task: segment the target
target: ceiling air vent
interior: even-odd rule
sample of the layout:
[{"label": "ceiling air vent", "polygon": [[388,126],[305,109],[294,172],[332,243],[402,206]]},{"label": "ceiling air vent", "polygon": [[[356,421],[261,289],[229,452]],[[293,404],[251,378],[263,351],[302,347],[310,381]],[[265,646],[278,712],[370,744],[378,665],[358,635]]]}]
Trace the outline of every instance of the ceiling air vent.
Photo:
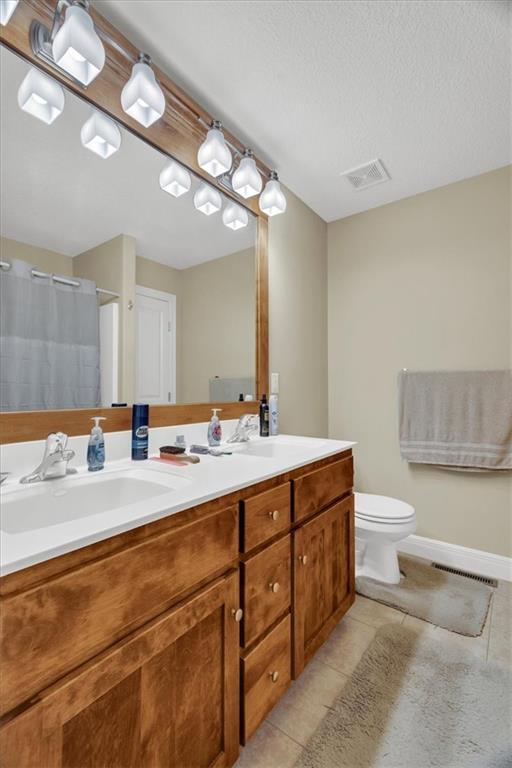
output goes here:
[{"label": "ceiling air vent", "polygon": [[340,174],[346,178],[354,190],[357,191],[388,181],[390,177],[382,163],[378,158],[363,165]]}]

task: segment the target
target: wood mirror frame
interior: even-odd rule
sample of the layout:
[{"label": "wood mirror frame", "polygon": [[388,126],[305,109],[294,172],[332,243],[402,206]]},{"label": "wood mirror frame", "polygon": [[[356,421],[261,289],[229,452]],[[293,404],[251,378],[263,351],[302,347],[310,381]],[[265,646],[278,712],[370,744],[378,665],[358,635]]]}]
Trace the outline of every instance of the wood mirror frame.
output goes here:
[{"label": "wood mirror frame", "polygon": [[[132,64],[114,46],[119,45],[136,60],[140,51],[98,12],[92,6],[89,11],[98,29],[114,43],[105,42],[106,59],[104,69],[87,88],[78,85],[47,64],[33,53],[30,42],[30,27],[35,20],[51,28],[58,0],[21,0],[8,24],[1,28],[0,42],[36,67],[48,73],[67,88],[101,109],[152,146],[183,163],[195,173],[251,211],[257,217],[256,258],[256,393],[258,398],[268,390],[269,373],[268,350],[268,223],[266,215],[260,212],[256,196],[244,202],[216,182],[197,165],[197,150],[206,135],[205,125],[211,125],[212,116],[190,97],[161,70],[153,64],[153,69],[166,97],[166,111],[160,119],[146,130],[122,110],[120,99],[121,90],[130,76]],[[60,430],[69,435],[87,434],[91,415],[100,414],[109,417],[104,426],[105,432],[131,429],[131,407],[115,408],[6,412],[0,414],[0,438],[3,443],[42,439],[51,431]],[[165,426],[205,421],[209,419],[212,407],[223,408],[223,418],[236,418],[244,412],[256,412],[258,403],[211,403],[151,406],[151,426]],[[242,153],[245,146],[234,136],[224,129],[225,137]],[[270,169],[258,159],[258,166],[267,174]]]}]

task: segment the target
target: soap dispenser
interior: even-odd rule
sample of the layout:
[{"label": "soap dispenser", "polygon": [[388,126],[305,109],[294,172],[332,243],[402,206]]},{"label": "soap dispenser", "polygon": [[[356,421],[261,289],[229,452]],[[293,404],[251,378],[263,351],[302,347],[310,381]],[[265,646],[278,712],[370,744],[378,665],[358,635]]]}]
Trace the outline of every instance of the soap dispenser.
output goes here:
[{"label": "soap dispenser", "polygon": [[221,426],[220,421],[217,415],[222,409],[213,408],[212,411],[212,417],[209,424],[208,429],[208,433],[207,437],[209,446],[214,447],[219,446],[221,442],[222,434]]},{"label": "soap dispenser", "polygon": [[104,469],[105,457],[105,449],[103,432],[99,422],[106,419],[106,417],[97,416],[90,419],[96,423],[91,430],[88,446],[87,455],[88,471],[96,471]]}]

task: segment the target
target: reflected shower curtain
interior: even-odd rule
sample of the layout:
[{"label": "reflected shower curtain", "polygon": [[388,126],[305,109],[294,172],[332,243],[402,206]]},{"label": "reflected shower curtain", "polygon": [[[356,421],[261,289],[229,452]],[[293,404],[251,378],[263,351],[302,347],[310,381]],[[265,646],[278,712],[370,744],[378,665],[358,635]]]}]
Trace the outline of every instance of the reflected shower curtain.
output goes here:
[{"label": "reflected shower curtain", "polygon": [[100,405],[99,317],[95,283],[80,278],[80,288],[56,283],[50,278],[34,278],[31,274],[32,265],[17,259],[9,259],[12,268],[0,271],[0,410],[8,411],[95,407]]}]

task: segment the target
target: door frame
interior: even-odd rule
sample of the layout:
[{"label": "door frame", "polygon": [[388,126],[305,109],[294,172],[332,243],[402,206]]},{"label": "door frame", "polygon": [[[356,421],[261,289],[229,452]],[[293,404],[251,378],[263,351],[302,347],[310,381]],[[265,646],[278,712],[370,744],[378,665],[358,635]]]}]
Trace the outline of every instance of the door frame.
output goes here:
[{"label": "door frame", "polygon": [[[176,323],[176,294],[174,294],[150,288],[136,284],[135,289],[135,309],[138,295],[144,295],[150,298],[166,301],[169,305],[169,311],[171,326],[170,342],[171,346],[169,359],[171,368],[171,375],[170,379],[171,391],[172,396],[169,405],[176,404],[177,400],[176,379],[177,381],[176,360],[177,332]],[[137,388],[135,384],[134,390]]]}]

